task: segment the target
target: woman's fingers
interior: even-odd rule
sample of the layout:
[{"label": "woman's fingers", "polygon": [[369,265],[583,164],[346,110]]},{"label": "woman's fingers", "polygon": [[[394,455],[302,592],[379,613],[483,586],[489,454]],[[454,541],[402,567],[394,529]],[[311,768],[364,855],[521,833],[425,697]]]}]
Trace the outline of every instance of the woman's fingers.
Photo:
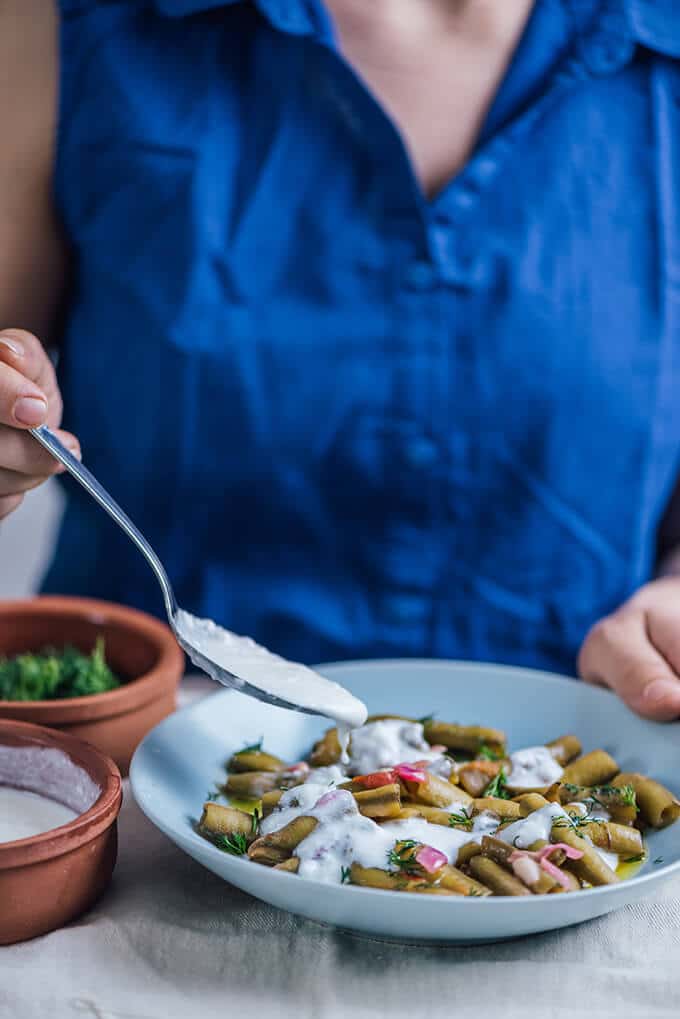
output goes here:
[{"label": "woman's fingers", "polygon": [[[673,661],[680,665],[680,659],[669,660],[664,652],[670,650],[670,644],[658,639],[667,635],[667,623],[659,624],[659,619],[667,617],[669,610],[665,604],[666,592],[655,592],[650,599],[632,600],[615,613],[596,624],[586,638],[579,656],[579,672],[586,681],[610,687],[636,712],[645,717],[661,721],[668,721],[680,716],[680,677],[674,666]],[[680,614],[675,612],[676,628],[680,620]],[[674,651],[679,650],[675,641]]]},{"label": "woman's fingers", "polygon": [[[62,470],[60,463],[30,435],[16,429],[0,425],[0,468],[17,473],[45,478]],[[73,454],[80,459],[81,455],[78,439],[70,433],[62,430],[55,430],[55,433]]]},{"label": "woman's fingers", "polygon": [[62,410],[61,400],[52,363],[38,339],[30,333],[20,330],[9,329],[0,331],[0,423],[19,428],[33,427],[45,423],[54,427],[60,423]]}]

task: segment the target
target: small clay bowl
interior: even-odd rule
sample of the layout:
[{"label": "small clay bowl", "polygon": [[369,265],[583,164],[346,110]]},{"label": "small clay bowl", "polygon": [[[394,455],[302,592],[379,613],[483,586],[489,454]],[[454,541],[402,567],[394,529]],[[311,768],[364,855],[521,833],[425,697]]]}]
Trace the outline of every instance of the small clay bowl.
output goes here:
[{"label": "small clay bowl", "polygon": [[55,596],[0,602],[0,656],[10,656],[23,652],[37,652],[50,645],[59,648],[69,643],[85,653],[91,652],[99,635],[104,638],[107,663],[123,682],[119,688],[98,694],[66,699],[25,702],[0,700],[0,717],[44,725],[64,731],[89,742],[113,759],[123,775],[127,775],[132,754],[146,733],[175,709],[177,688],[184,670],[185,657],[168,626],[150,616],[127,607],[94,600]]},{"label": "small clay bowl", "polygon": [[64,733],[21,722],[0,720],[0,785],[32,791],[64,804],[79,815],[64,825],[34,836],[0,844],[0,946],[22,941],[58,928],[82,913],[100,896],[110,881],[117,855],[117,818],[122,800],[121,775],[114,762],[93,747]]}]

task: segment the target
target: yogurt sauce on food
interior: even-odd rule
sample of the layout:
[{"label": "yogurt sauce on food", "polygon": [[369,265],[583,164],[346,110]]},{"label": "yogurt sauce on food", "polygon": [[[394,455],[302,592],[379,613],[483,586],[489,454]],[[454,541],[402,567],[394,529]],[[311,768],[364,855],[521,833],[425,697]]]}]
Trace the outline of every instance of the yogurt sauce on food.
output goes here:
[{"label": "yogurt sauce on food", "polygon": [[511,770],[507,777],[507,784],[516,789],[548,786],[560,779],[564,770],[557,761],[548,747],[544,746],[535,746],[518,750],[510,754]]},{"label": "yogurt sauce on food", "polygon": [[[331,883],[341,883],[343,870],[355,862],[363,866],[388,870],[395,869],[389,862],[389,854],[397,841],[409,839],[431,846],[445,853],[450,863],[455,863],[460,847],[472,841],[480,842],[483,835],[493,833],[501,822],[497,816],[487,811],[475,816],[470,831],[436,825],[417,817],[377,824],[359,813],[355,799],[348,790],[329,789],[327,785],[320,785],[313,775],[307,782],[284,792],[276,810],[261,822],[260,830],[263,835],[279,830],[296,818],[302,816],[315,817],[318,825],[296,848],[294,854],[300,860],[298,872],[299,876]],[[455,803],[457,813],[465,813],[464,805]]]},{"label": "yogurt sauce on food", "polygon": [[441,777],[448,778],[454,764],[440,752],[432,749],[425,739],[422,724],[402,719],[385,719],[369,723],[351,732],[351,739],[348,766],[348,772],[353,775],[363,775],[402,763],[421,761],[431,762],[430,770]]},{"label": "yogurt sauce on food", "polygon": [[[321,676],[307,666],[290,662],[259,645],[251,639],[234,634],[210,620],[198,618],[180,609],[174,619],[180,641],[196,665],[219,681],[217,670],[210,670],[207,663],[213,662],[236,678],[235,687],[239,680],[245,681],[267,693],[337,721],[339,729],[362,726],[367,716],[365,705],[338,684]],[[191,648],[195,648],[208,662],[191,654]]]},{"label": "yogurt sauce on food", "polygon": [[67,823],[78,816],[74,811],[60,803],[36,793],[4,786],[0,786],[0,843],[26,838],[48,831]]}]

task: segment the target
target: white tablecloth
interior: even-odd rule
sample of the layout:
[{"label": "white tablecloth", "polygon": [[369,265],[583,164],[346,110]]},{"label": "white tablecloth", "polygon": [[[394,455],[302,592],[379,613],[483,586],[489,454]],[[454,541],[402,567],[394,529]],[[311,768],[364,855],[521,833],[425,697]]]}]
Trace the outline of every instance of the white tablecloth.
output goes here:
[{"label": "white tablecloth", "polygon": [[[143,817],[127,789],[120,820],[120,853],[113,884],[99,904],[85,916],[64,929],[30,942],[0,949],[0,1018],[5,1019],[243,1019],[257,1015],[280,1019],[363,1019],[380,1016],[408,1019],[445,1016],[454,1019],[565,1019],[584,1015],[591,1019],[677,1019],[680,1015],[680,879],[673,882],[643,904],[568,930],[475,948],[421,947],[386,943],[334,931],[269,907],[229,886],[179,851]],[[212,687],[195,680],[185,685],[184,700]]]}]

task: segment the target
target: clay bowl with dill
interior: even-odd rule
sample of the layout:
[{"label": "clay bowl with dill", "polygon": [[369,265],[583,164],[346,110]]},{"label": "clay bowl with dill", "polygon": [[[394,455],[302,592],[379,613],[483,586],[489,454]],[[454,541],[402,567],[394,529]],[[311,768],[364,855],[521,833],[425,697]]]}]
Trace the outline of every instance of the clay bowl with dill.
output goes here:
[{"label": "clay bowl with dill", "polygon": [[[111,757],[126,776],[133,751],[147,732],[175,709],[177,688],[184,670],[184,655],[167,626],[149,615],[121,605],[94,600],[56,596],[0,602],[0,678],[5,678],[4,689],[0,682],[0,718],[29,722],[65,731],[92,744]],[[14,689],[23,698],[38,694],[39,699],[7,699]],[[62,665],[65,678],[53,675]],[[20,671],[15,665],[20,655]]]}]

